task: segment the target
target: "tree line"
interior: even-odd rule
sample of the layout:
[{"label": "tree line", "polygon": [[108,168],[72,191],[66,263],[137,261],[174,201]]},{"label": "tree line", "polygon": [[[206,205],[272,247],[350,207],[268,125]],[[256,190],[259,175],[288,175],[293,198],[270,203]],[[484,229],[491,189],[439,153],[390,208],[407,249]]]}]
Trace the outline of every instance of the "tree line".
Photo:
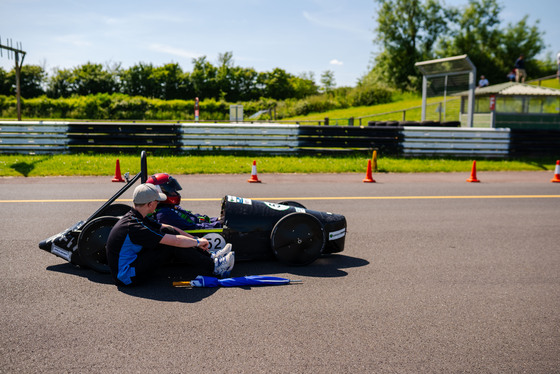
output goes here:
[{"label": "tree line", "polygon": [[503,24],[500,18],[503,7],[495,0],[469,0],[465,6],[458,7],[446,6],[442,0],[374,0],[378,4],[376,35],[374,42],[381,47],[381,52],[373,58],[371,71],[362,78],[363,82],[384,82],[401,90],[419,89],[421,82],[421,76],[415,66],[416,62],[466,54],[476,67],[478,75],[485,75],[492,85],[507,81],[507,74],[512,70],[515,60],[523,53],[525,57],[528,76],[535,78],[555,74],[556,66],[552,53],[548,55],[545,61],[540,61],[535,57],[545,50],[543,38],[544,32],[539,29],[539,20],[530,25],[527,14],[516,23]]},{"label": "tree line", "polygon": [[[51,76],[40,65],[24,65],[21,71],[21,93],[26,99],[45,95],[50,98],[66,98],[76,95],[81,96],[88,95],[121,93],[126,95],[167,100],[191,100],[195,97],[233,102],[258,100],[262,97],[278,100],[293,98],[299,99],[331,89],[334,85],[332,72],[326,71],[321,78],[322,88],[315,84],[313,72],[293,75],[280,68],[276,68],[269,72],[258,72],[253,68],[240,67],[234,64],[232,52],[227,52],[219,55],[217,65],[212,64],[205,56],[192,60],[193,68],[191,72],[184,71],[178,63],[169,63],[162,66],[155,66],[149,63],[139,63],[125,70],[120,65],[110,66],[90,62],[70,69],[55,69]],[[15,70],[7,72],[0,67],[0,95],[15,95]]]},{"label": "tree line", "polygon": [[[458,7],[446,6],[443,0],[374,0],[378,6],[375,17],[376,25],[374,42],[381,47],[381,52],[374,56],[369,69],[356,83],[355,87],[335,87],[334,73],[328,70],[322,74],[318,85],[312,72],[294,75],[280,68],[258,73],[254,68],[235,66],[232,51],[218,55],[217,63],[213,64],[204,56],[192,60],[192,71],[184,71],[178,63],[170,63],[160,66],[142,62],[125,69],[120,64],[106,65],[91,62],[72,68],[57,68],[50,75],[39,65],[24,65],[21,72],[22,96],[27,99],[45,96],[50,99],[103,94],[121,94],[163,100],[192,100],[196,97],[232,103],[258,101],[264,98],[277,101],[298,100],[303,102],[291,106],[303,108],[299,112],[306,112],[319,106],[332,106],[333,98],[342,105],[370,105],[387,99],[386,90],[419,91],[421,83],[421,74],[415,67],[415,62],[466,54],[475,65],[479,76],[483,74],[494,84],[504,82],[518,56],[524,53],[529,79],[555,74],[556,62],[550,53],[543,62],[535,57],[545,50],[543,31],[539,29],[539,20],[531,25],[525,15],[516,23],[502,24],[500,17],[503,7],[495,0],[469,0],[465,6]],[[15,70],[7,72],[0,67],[0,95],[15,96]],[[344,95],[351,96],[350,100],[337,100]],[[307,100],[317,96],[322,98]]]}]

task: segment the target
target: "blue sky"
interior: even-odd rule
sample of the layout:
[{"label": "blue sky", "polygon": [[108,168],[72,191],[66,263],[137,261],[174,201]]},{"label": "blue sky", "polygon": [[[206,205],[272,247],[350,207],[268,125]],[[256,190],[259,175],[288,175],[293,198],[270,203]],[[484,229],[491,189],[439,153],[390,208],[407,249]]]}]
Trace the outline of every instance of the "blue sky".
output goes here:
[{"label": "blue sky", "polygon": [[[368,69],[373,55],[380,48],[373,44],[376,3],[372,0],[235,0],[162,0],[158,1],[136,0],[132,1],[118,0],[0,0],[0,39],[4,45],[7,38],[20,43],[27,53],[24,63],[43,66],[49,73],[55,68],[72,68],[88,62],[106,64],[120,63],[125,68],[143,62],[158,66],[175,61],[186,71],[192,71],[192,58],[203,56],[216,65],[219,53],[232,52],[235,65],[254,68],[258,71],[270,71],[277,66],[295,75],[312,71],[318,84],[321,73],[327,70],[333,70],[337,86],[353,86]],[[555,56],[560,50],[560,28],[557,23],[560,6],[558,0],[510,0],[500,2],[505,5],[502,15],[504,24],[517,22],[528,13],[530,25],[540,18],[540,29],[546,32],[544,39],[548,50]],[[0,65],[6,70],[12,69],[14,64],[4,53],[0,60]],[[446,0],[446,4],[455,6],[467,4],[467,0]]]}]

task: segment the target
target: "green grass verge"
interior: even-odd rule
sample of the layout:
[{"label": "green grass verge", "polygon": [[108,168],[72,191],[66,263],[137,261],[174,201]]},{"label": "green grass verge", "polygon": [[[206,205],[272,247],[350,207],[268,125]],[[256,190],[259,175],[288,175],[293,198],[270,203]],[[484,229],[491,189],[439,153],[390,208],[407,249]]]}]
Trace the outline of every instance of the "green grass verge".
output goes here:
[{"label": "green grass verge", "polygon": [[[365,173],[368,155],[336,156],[228,156],[224,155],[204,156],[195,155],[173,156],[149,155],[147,160],[149,173],[165,172],[176,175],[185,174],[250,174],[253,160],[257,160],[258,173]],[[74,176],[109,176],[115,174],[116,160],[119,159],[121,173],[130,172],[131,177],[140,171],[140,157],[136,155],[0,155],[0,177]],[[378,172],[412,173],[417,172],[466,172],[471,170],[473,159],[408,158],[378,157]],[[521,171],[554,170],[556,160],[551,159],[501,160],[477,159],[477,171]]]},{"label": "green grass verge", "polygon": [[[356,119],[363,117],[362,122],[362,126],[367,126],[367,121],[402,121],[403,111],[406,111],[405,120],[410,121],[420,121],[422,100],[421,94],[415,93],[403,93],[395,95],[394,101],[390,103],[371,106],[354,107],[345,109],[340,109],[319,113],[310,113],[309,115],[286,118],[282,120],[305,121],[321,121],[328,116],[331,125],[336,125],[336,120],[341,119],[338,124],[347,125],[346,119],[352,117]],[[456,96],[451,95],[446,98],[445,111],[445,118],[441,118],[442,121],[455,121],[459,120],[460,105],[460,99]],[[440,114],[437,103],[443,102],[443,97],[432,97],[427,99],[427,107],[426,120],[440,121]],[[540,86],[545,87],[560,89],[560,83],[557,78],[541,81]],[[533,82],[529,84],[539,85],[539,82]],[[359,124],[355,119],[355,127]],[[383,113],[395,112],[388,114]]]},{"label": "green grass verge", "polygon": [[[150,173],[165,172],[172,174],[250,174],[252,160],[258,160],[258,173],[332,173],[365,172],[367,157],[362,155],[340,156],[234,156],[216,155],[210,156],[187,155],[183,156],[148,156],[148,168]],[[55,155],[51,156],[27,155],[0,155],[0,177],[15,176],[101,176],[114,175],[116,159],[119,159],[122,173],[129,172],[133,176],[140,170],[139,155],[89,155]],[[312,114],[302,117],[294,117],[289,120],[323,120],[326,116],[334,120],[338,118],[365,117],[362,125],[367,125],[367,120],[402,120],[402,112],[371,117],[375,114],[406,110],[406,120],[420,120],[420,109],[409,109],[421,105],[421,98],[419,94],[405,93],[400,96],[392,103],[368,107],[359,107]],[[418,159],[386,157],[379,157],[378,162],[378,171],[410,173],[417,172],[468,172],[472,166],[472,159],[452,159],[430,158]],[[477,171],[519,171],[554,170],[556,160],[551,158],[545,159],[501,160],[477,160]],[[459,115],[459,100],[450,97],[446,109],[446,120],[455,120]],[[435,105],[428,108],[428,119],[437,120],[439,113],[435,112]],[[543,86],[560,88],[556,79],[541,82]],[[442,98],[429,98],[428,103],[440,102]]]},{"label": "green grass verge", "polygon": [[560,89],[560,82],[558,79],[554,78],[555,79],[550,79],[541,81],[540,84],[538,83],[540,82],[532,82],[528,84],[536,85],[541,85],[539,86],[551,88]]}]

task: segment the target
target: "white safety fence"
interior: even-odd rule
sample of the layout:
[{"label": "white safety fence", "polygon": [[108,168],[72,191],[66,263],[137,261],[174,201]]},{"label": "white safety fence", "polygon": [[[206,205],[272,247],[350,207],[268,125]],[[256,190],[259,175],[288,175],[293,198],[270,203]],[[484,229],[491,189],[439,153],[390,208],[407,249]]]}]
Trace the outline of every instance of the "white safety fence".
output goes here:
[{"label": "white safety fence", "polygon": [[297,151],[298,143],[299,125],[269,124],[182,124],[180,128],[180,141],[182,151],[198,150],[208,150],[219,149],[223,151],[244,151],[248,150],[257,151],[280,152],[290,152]]},{"label": "white safety fence", "polygon": [[0,121],[0,153],[20,153],[24,154],[29,153],[42,154],[63,153],[68,152],[68,122],[40,121]]},{"label": "white safety fence", "polygon": [[[302,135],[302,126],[295,124],[240,124],[218,123],[211,124],[179,123],[172,124],[112,123],[88,123],[41,121],[0,121],[0,153],[43,154],[67,153],[79,151],[118,151],[125,148],[154,149],[186,152],[195,150],[250,151],[277,153],[299,152],[305,149],[304,143],[309,141],[309,134],[306,138]],[[393,128],[396,135],[393,140],[404,155],[430,155],[502,157],[508,156],[510,147],[510,130],[506,128],[491,129],[485,128],[408,127]],[[335,149],[344,150],[349,138],[337,134],[352,128],[351,137],[358,140],[370,136],[372,148],[376,148],[377,141],[368,134],[372,131],[369,127],[317,126],[319,134],[328,129],[331,135],[321,135],[321,141],[329,144]],[[311,126],[305,126],[308,133]]]},{"label": "white safety fence", "polygon": [[404,155],[451,155],[464,156],[473,155],[490,157],[499,156],[507,156],[509,153],[510,139],[510,130],[506,128],[494,129],[468,128],[413,127],[404,127],[402,147]]}]

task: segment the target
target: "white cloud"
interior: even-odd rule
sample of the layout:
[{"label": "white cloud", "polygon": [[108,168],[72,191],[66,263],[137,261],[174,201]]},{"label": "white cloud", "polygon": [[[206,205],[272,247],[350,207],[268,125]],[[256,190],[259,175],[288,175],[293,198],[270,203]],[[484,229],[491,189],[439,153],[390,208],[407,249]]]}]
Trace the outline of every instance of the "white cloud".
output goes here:
[{"label": "white cloud", "polygon": [[307,11],[303,11],[303,17],[310,23],[316,26],[324,28],[329,29],[340,31],[347,33],[358,35],[361,37],[370,37],[370,33],[367,29],[363,29],[359,27],[353,26],[356,24],[349,20],[345,20],[339,15],[334,15],[324,14],[319,13],[321,12],[311,13]]},{"label": "white cloud", "polygon": [[334,59],[330,61],[330,64],[333,65],[341,66],[345,64],[343,62],[336,59]]},{"label": "white cloud", "polygon": [[108,17],[103,17],[101,18],[104,24],[109,25],[121,25],[123,22],[123,20],[118,18]]},{"label": "white cloud", "polygon": [[166,45],[160,44],[151,44],[149,47],[150,50],[167,54],[184,58],[197,58],[203,55],[203,54],[198,53],[183,49]]},{"label": "white cloud", "polygon": [[92,42],[85,35],[73,34],[66,34],[68,35],[64,35],[56,37],[55,36],[55,40],[59,43],[69,45],[67,44],[72,45],[78,47],[88,47],[92,46]]}]

